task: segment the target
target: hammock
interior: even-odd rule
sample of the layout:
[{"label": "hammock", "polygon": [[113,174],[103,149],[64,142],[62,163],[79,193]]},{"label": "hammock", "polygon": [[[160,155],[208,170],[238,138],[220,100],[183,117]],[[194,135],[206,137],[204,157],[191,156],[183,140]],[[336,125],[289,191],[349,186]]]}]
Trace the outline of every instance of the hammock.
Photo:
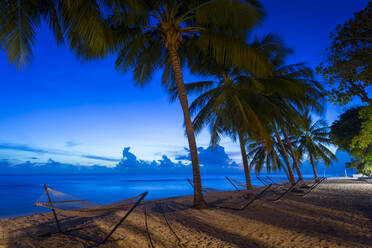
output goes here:
[{"label": "hammock", "polygon": [[[219,192],[222,191],[214,188],[202,187],[202,191],[203,193],[214,192]],[[191,186],[193,189],[194,187],[194,185],[192,180],[188,178],[186,178],[186,179]]]},{"label": "hammock", "polygon": [[266,178],[270,180],[273,184],[279,184],[281,185],[287,183],[288,181],[284,179],[279,179],[272,177],[266,176]]},{"label": "hammock", "polygon": [[[109,238],[134,209],[138,206],[148,193],[146,192],[130,198],[114,203],[106,205],[100,205],[90,202],[86,200],[77,198],[73,196],[54,190],[50,188],[46,185],[44,185],[45,193],[36,201],[35,205],[45,207],[51,209],[53,213],[56,222],[57,228],[57,232],[51,233],[49,234],[60,233],[75,236],[86,240],[95,242],[99,245],[105,243]],[[126,213],[106,236],[103,240],[98,240],[80,235],[72,233],[71,231],[63,231],[56,213],[56,210],[68,211],[87,212],[95,212],[102,211],[119,210],[126,208],[130,208]],[[130,203],[134,203],[131,207]],[[41,236],[46,236],[45,234]]]},{"label": "hammock", "polygon": [[227,176],[224,177],[229,181],[227,182],[230,182],[238,192],[239,191],[241,190],[238,187],[246,188],[247,186],[248,185],[244,183],[234,179]]},{"label": "hammock", "polygon": [[[54,190],[47,186],[44,186],[45,190],[49,193],[47,194],[43,194],[36,202],[35,205],[57,210],[69,211],[90,212],[117,210],[125,208],[128,208],[128,203],[129,203],[143,195],[142,193],[138,195],[115,203],[106,205],[101,205],[93,203],[83,199],[80,199],[70,195]],[[48,194],[50,198],[50,200],[48,199]]]},{"label": "hammock", "polygon": [[[242,205],[238,208],[223,206],[217,206],[215,207],[221,208],[233,210],[238,210],[238,211],[246,209],[249,206],[254,202],[259,199],[269,190],[272,185],[272,184],[269,185],[264,187],[264,188],[261,192],[256,195],[249,201],[244,205]],[[231,179],[230,177],[229,179]]]}]

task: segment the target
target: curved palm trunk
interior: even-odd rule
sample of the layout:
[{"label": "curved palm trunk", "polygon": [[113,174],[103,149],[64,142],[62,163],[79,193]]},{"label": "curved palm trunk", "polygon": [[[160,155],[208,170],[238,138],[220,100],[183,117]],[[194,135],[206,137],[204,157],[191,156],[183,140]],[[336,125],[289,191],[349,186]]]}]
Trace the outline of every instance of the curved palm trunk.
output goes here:
[{"label": "curved palm trunk", "polygon": [[204,199],[202,192],[202,188],[200,172],[196,142],[193,128],[188,105],[187,93],[185,89],[181,67],[180,63],[180,59],[176,49],[169,49],[168,48],[172,64],[173,70],[175,76],[178,94],[184,116],[185,127],[189,145],[190,152],[192,163],[193,172],[194,194],[194,207],[200,209],[208,207]]},{"label": "curved palm trunk", "polygon": [[289,175],[289,180],[293,186],[296,182],[289,160],[287,153],[286,153],[284,145],[281,139],[279,134],[275,123],[273,124],[274,128],[275,135],[277,140],[280,145],[281,149],[280,150],[285,162],[286,163]]},{"label": "curved palm trunk", "polygon": [[316,169],[312,154],[311,153],[310,151],[309,154],[310,162],[311,164],[313,169],[314,175],[314,177],[315,181],[319,181],[319,180]]},{"label": "curved palm trunk", "polygon": [[285,167],[284,165],[275,151],[273,151],[276,158],[280,166],[285,172],[287,176],[288,180],[290,177],[289,173],[288,171]]},{"label": "curved palm trunk", "polygon": [[282,132],[288,144],[292,159],[293,163],[294,166],[297,172],[299,180],[303,182],[304,180],[301,173],[296,156],[295,157],[295,152],[294,152],[292,144],[287,134],[285,129],[282,129]]},{"label": "curved palm trunk", "polygon": [[244,169],[246,181],[246,186],[247,190],[252,190],[253,188],[251,182],[250,174],[250,170],[249,167],[246,153],[245,144],[243,137],[243,135],[239,132],[238,131],[239,140],[241,151],[242,158]]}]

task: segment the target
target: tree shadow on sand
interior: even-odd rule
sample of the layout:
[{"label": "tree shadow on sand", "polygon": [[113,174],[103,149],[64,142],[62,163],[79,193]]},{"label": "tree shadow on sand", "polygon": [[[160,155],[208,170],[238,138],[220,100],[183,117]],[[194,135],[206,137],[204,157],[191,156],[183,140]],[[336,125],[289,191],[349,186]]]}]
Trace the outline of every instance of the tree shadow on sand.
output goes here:
[{"label": "tree shadow on sand", "polygon": [[[100,241],[104,238],[117,222],[123,214],[118,211],[114,211],[93,216],[69,216],[62,214],[57,214],[60,220],[60,224],[63,231],[70,231],[73,235],[68,235],[58,232],[55,221],[51,213],[49,213],[48,220],[31,226],[15,229],[4,235],[1,243],[0,244],[6,247],[43,247],[49,248],[56,247],[88,247],[96,244],[81,237],[85,237]],[[143,223],[137,223],[138,221],[132,221],[129,216],[113,235],[108,240],[105,244],[100,245],[99,247],[133,247],[132,240],[127,240],[123,230],[128,234],[134,234],[139,237],[137,238],[143,240],[147,245],[147,238],[146,229]],[[105,222],[105,227],[104,228],[96,222]],[[138,215],[143,214],[139,208],[136,211]]]},{"label": "tree shadow on sand", "polygon": [[[309,236],[318,237],[322,239],[337,240],[340,244],[347,241],[363,245],[371,245],[371,242],[366,235],[371,229],[370,223],[368,223],[368,219],[363,221],[363,223],[356,223],[355,220],[347,217],[350,216],[350,209],[342,208],[339,203],[337,209],[341,214],[336,217],[329,214],[332,209],[327,206],[331,205],[334,206],[335,202],[327,203],[328,199],[324,199],[321,201],[292,195],[277,203],[273,203],[269,201],[261,200],[258,201],[248,208],[242,211],[235,211],[217,208],[219,210],[230,214],[237,215],[241,218],[249,219],[253,221],[259,221],[263,223],[298,233],[302,233]],[[359,227],[359,232],[355,229]],[[342,210],[345,215],[342,216]],[[269,214],[261,214],[263,213],[271,213]]]}]

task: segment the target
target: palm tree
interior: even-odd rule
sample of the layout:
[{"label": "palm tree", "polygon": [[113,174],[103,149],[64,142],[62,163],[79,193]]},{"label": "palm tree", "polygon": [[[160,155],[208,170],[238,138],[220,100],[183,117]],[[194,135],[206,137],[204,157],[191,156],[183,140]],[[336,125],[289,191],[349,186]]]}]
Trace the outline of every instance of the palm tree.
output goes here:
[{"label": "palm tree", "polygon": [[[263,81],[258,81],[255,77],[257,64],[253,63],[241,68],[235,67],[225,62],[220,64],[211,54],[198,54],[198,56],[189,56],[188,60],[192,72],[215,78],[217,80],[197,82],[186,84],[186,89],[189,94],[194,93],[201,93],[190,106],[191,113],[196,115],[193,122],[193,127],[196,132],[200,132],[205,125],[209,125],[211,133],[211,144],[215,145],[219,142],[221,135],[229,135],[234,141],[239,140],[246,181],[247,189],[252,189],[250,174],[250,170],[247,158],[246,145],[248,136],[258,138],[269,143],[272,141],[265,129],[262,120],[270,118],[280,112],[277,106],[270,101],[270,90],[272,86],[268,85],[273,82],[269,80]],[[259,54],[267,59],[261,48],[268,50],[274,51],[282,49],[282,42],[275,36],[270,34],[261,38],[255,37],[252,43],[246,45],[253,49]],[[178,92],[174,92],[172,99],[176,98]],[[280,87],[276,87],[274,90],[280,92]],[[270,68],[269,63],[263,66]],[[261,44],[259,48],[255,45],[257,43]]]},{"label": "palm tree", "polygon": [[324,162],[327,167],[331,164],[332,160],[337,160],[336,156],[325,146],[332,143],[329,137],[329,129],[326,122],[321,119],[313,123],[309,111],[305,111],[302,115],[299,124],[299,130],[300,134],[297,138],[298,148],[297,146],[297,151],[299,158],[300,158],[307,154],[313,169],[314,174],[314,178],[317,182],[319,179],[316,170],[315,162],[320,160]]},{"label": "palm tree", "polygon": [[35,41],[35,34],[42,17],[53,32],[58,44],[66,42],[78,57],[85,59],[98,58],[106,55],[107,51],[118,52],[117,67],[125,71],[134,68],[134,79],[141,86],[150,80],[153,72],[163,68],[164,72],[163,77],[165,82],[170,77],[176,84],[183,113],[190,150],[193,169],[194,185],[194,206],[198,208],[206,207],[202,192],[197,149],[189,111],[187,97],[183,82],[182,67],[185,63],[181,55],[191,51],[199,52],[207,50],[215,55],[218,61],[230,61],[233,57],[241,66],[250,62],[250,49],[245,49],[240,44],[244,43],[246,31],[258,24],[263,14],[263,8],[257,0],[248,0],[244,1],[234,0],[155,0],[117,1],[107,0],[103,1],[87,0],[37,0],[33,1],[5,0],[0,3],[0,48],[7,53],[10,61],[19,67],[29,61]]},{"label": "palm tree", "polygon": [[149,1],[143,0],[125,1],[115,4],[112,10],[112,14],[109,19],[112,29],[115,34],[112,45],[113,51],[118,51],[117,67],[124,71],[134,68],[134,79],[139,85],[143,85],[150,80],[154,71],[163,69],[163,82],[170,81],[175,83],[183,112],[185,126],[192,162],[194,186],[194,208],[205,208],[206,204],[202,196],[200,171],[195,137],[189,110],[188,101],[183,79],[182,68],[186,63],[183,55],[187,53],[208,51],[215,56],[217,61],[239,61],[239,65],[243,65],[251,60],[250,51],[243,46],[246,32],[258,23],[263,15],[262,6],[255,0],[240,1],[236,0],[213,0],[209,1],[185,0],[153,0]]},{"label": "palm tree", "polygon": [[[270,34],[261,38],[256,37],[249,46],[259,51],[269,59],[273,72],[266,76],[257,76],[254,72],[254,65],[242,70],[225,63],[219,63],[212,57],[200,55],[195,58],[187,60],[192,62],[190,67],[192,72],[215,77],[217,81],[205,81],[186,84],[187,93],[202,92],[191,105],[190,109],[192,113],[197,113],[193,122],[194,129],[198,132],[208,123],[211,131],[211,145],[218,143],[221,135],[226,134],[235,140],[239,140],[246,179],[247,188],[251,189],[250,171],[245,148],[247,138],[256,139],[264,142],[267,147],[272,146],[273,140],[269,135],[272,131],[267,131],[267,126],[271,126],[279,145],[278,150],[286,162],[289,179],[293,185],[295,180],[287,153],[277,128],[277,123],[284,123],[283,115],[288,119],[293,115],[294,110],[293,103],[302,103],[308,92],[315,91],[309,82],[309,69],[302,64],[282,66],[282,60],[290,51],[286,49],[279,38]],[[276,157],[274,161],[279,161]]]},{"label": "palm tree", "polygon": [[[252,189],[250,174],[250,169],[248,163],[246,150],[247,134],[251,132],[251,136],[268,137],[257,114],[258,108],[254,108],[255,100],[265,102],[265,97],[260,95],[254,87],[250,84],[249,77],[240,74],[228,73],[227,72],[215,81],[205,81],[187,84],[186,87],[188,93],[197,92],[204,89],[208,89],[195,99],[190,108],[191,113],[196,115],[193,121],[193,127],[196,132],[200,132],[205,125],[209,125],[211,133],[211,144],[216,145],[224,134],[230,136],[234,141],[238,139],[240,146],[247,187],[248,190]],[[270,105],[268,103],[262,106]]]},{"label": "palm tree", "polygon": [[274,148],[279,146],[273,139],[270,146],[263,142],[252,140],[247,146],[248,151],[249,151],[247,155],[251,160],[250,164],[250,168],[255,168],[256,174],[259,174],[265,165],[267,172],[276,171],[282,169],[286,173],[288,180],[290,177],[289,173],[285,166],[279,157],[277,149]]},{"label": "palm tree", "polygon": [[36,0],[32,1],[12,0],[5,0],[0,2],[0,48],[6,53],[11,64],[15,64],[18,69],[30,62],[33,56],[33,48],[36,42],[36,33],[43,20],[48,25],[54,36],[57,44],[62,44],[67,43],[70,48],[79,56],[86,58],[98,58],[107,54],[106,40],[109,36],[109,30],[105,24],[99,2],[94,0]]},{"label": "palm tree", "polygon": [[[289,154],[291,156],[294,168],[296,169],[300,180],[303,180],[298,164],[292,144],[288,136],[288,130],[293,131],[293,124],[298,123],[298,109],[302,109],[306,105],[312,106],[319,111],[321,110],[321,102],[319,99],[321,96],[321,88],[314,79],[312,70],[302,63],[296,64],[284,65],[284,59],[290,52],[285,52],[270,55],[273,72],[268,78],[257,78],[256,81],[271,87],[266,89],[269,93],[270,100],[276,108],[278,113],[270,116],[267,120],[274,137],[277,144],[277,150],[281,155],[287,167],[290,183],[295,184],[295,177],[290,163]],[[283,142],[282,134],[285,137]]]},{"label": "palm tree", "polygon": [[[271,94],[271,100],[281,107],[279,109],[280,114],[273,116],[271,123],[272,129],[278,145],[278,150],[285,162],[287,166],[290,181],[294,185],[295,179],[290,163],[289,154],[291,157],[293,166],[296,170],[300,180],[303,181],[301,173],[292,143],[287,133],[291,133],[294,130],[299,117],[298,110],[304,109],[307,106],[312,106],[317,112],[321,112],[323,108],[321,99],[322,93],[322,87],[314,79],[313,71],[303,63],[286,65],[284,62],[285,58],[292,52],[289,50],[284,50],[283,52],[271,55],[269,55],[273,69],[272,75],[268,78],[258,79],[264,81],[271,81],[271,85],[285,88],[278,94]],[[284,138],[283,142],[282,134]],[[270,91],[275,92],[275,90]]]}]

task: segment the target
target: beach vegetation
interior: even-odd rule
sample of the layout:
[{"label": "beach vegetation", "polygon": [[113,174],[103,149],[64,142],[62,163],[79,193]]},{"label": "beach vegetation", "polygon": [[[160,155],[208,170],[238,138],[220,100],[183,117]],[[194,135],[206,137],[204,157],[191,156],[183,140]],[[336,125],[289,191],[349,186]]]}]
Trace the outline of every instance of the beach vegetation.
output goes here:
[{"label": "beach vegetation", "polygon": [[322,161],[327,167],[334,161],[338,161],[335,155],[328,146],[332,144],[332,140],[329,136],[329,128],[326,122],[322,118],[314,122],[313,123],[311,115],[309,111],[304,111],[301,116],[300,122],[298,124],[298,128],[299,134],[296,139],[298,144],[297,149],[298,156],[301,158],[306,154],[309,160],[313,170],[315,180],[318,181],[319,179],[316,169],[316,161]]},{"label": "beach vegetation", "polygon": [[328,99],[332,102],[341,105],[345,105],[352,101],[354,98],[358,98],[363,102],[367,104],[372,104],[372,98],[368,93],[372,86],[372,2],[369,2],[366,8],[354,14],[355,16],[342,25],[337,26],[335,32],[330,35],[331,42],[331,46],[326,50],[326,54],[323,62],[317,69],[318,73],[323,76],[329,88],[327,92]]},{"label": "beach vegetation", "polygon": [[332,123],[331,127],[330,136],[334,144],[338,146],[338,148],[347,152],[352,156],[352,161],[346,165],[349,167],[357,169],[359,173],[367,174],[368,175],[372,174],[372,129],[372,121],[371,106],[361,106],[359,107],[354,107],[349,109],[339,116],[337,120]]},{"label": "beach vegetation", "polygon": [[42,0],[38,1],[32,0],[27,1],[15,0],[5,0],[0,2],[0,47],[7,56],[10,63],[15,65],[19,69],[24,67],[33,59],[33,51],[36,45],[37,33],[44,23],[50,29],[58,45],[66,45],[80,57],[89,55],[88,58],[101,58],[107,54],[107,38],[109,35],[109,30],[104,19],[102,11],[98,2],[94,0],[65,0],[61,1],[47,0]]}]

